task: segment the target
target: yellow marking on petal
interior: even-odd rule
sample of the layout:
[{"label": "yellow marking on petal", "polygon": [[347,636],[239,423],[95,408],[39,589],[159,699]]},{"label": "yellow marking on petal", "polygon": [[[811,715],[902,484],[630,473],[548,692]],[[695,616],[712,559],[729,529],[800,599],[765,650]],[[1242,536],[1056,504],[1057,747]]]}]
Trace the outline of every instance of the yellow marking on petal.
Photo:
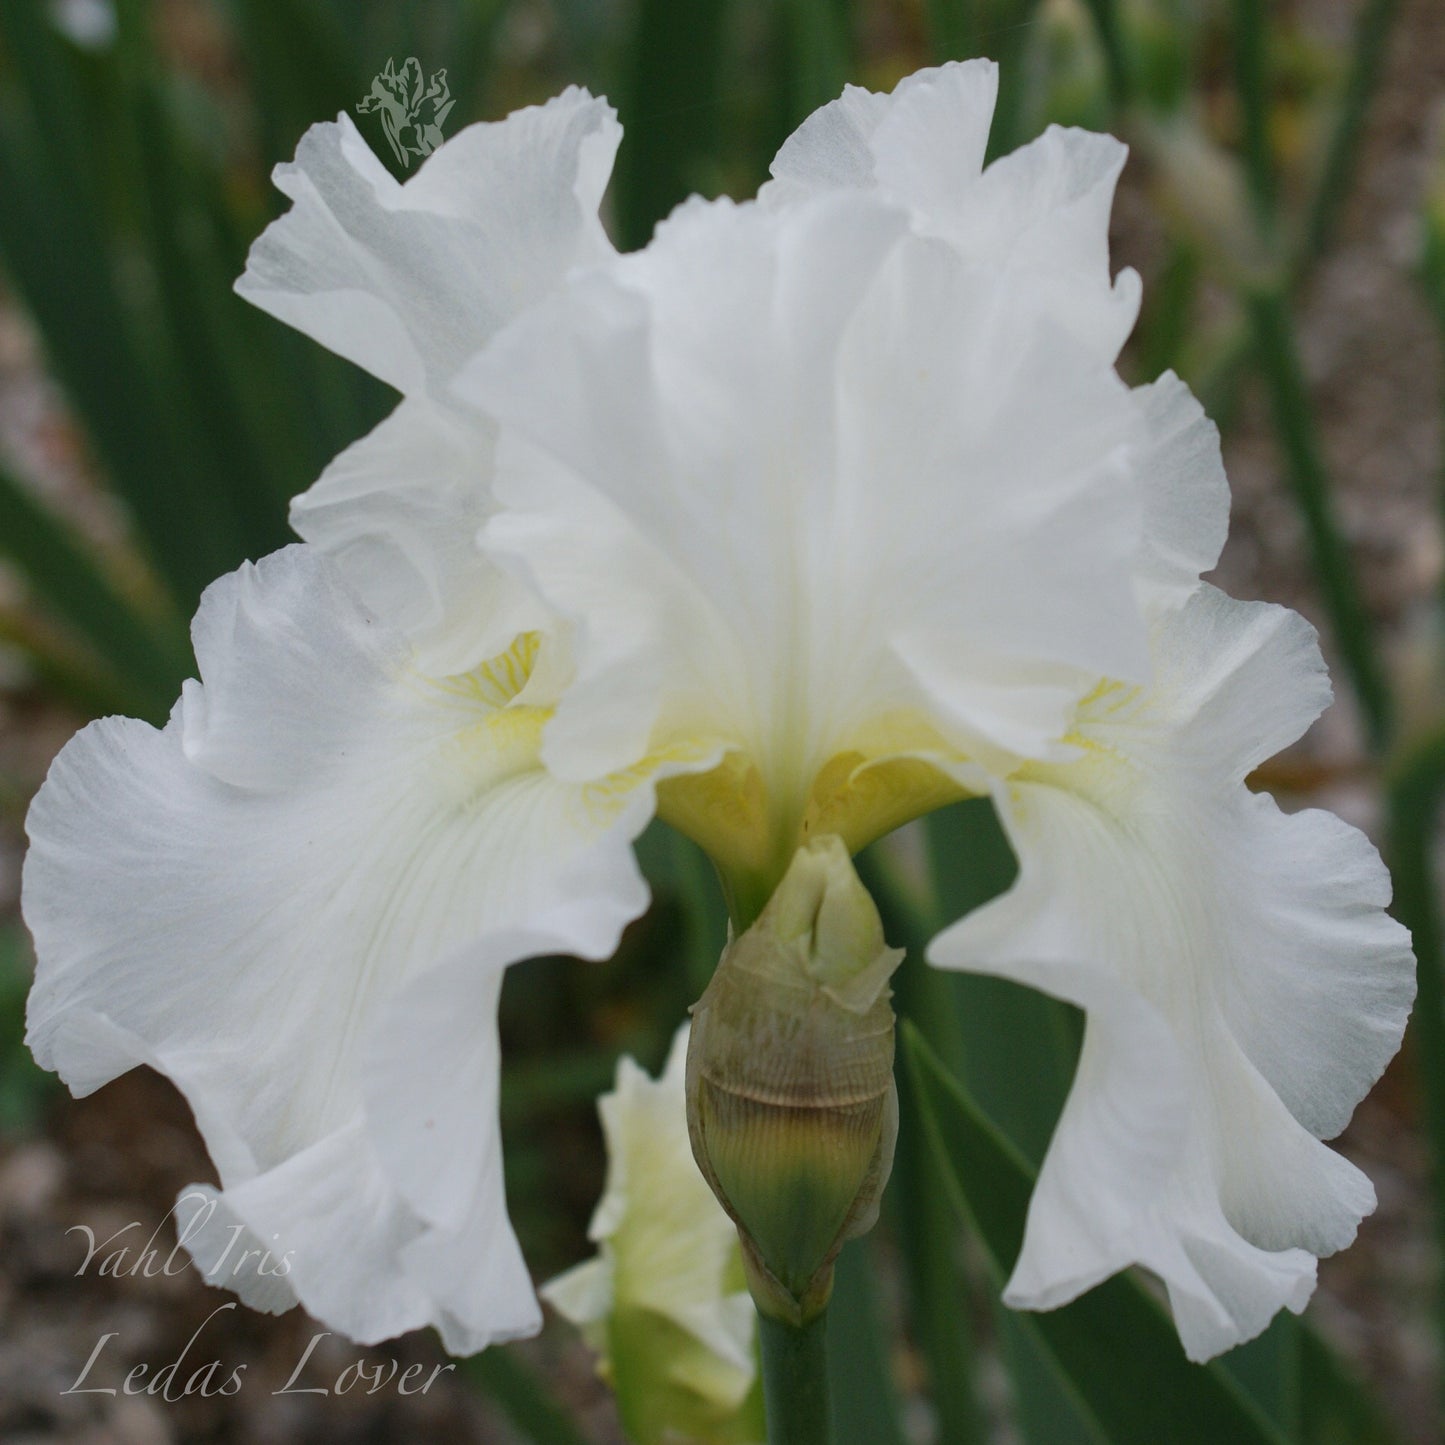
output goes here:
[{"label": "yellow marking on petal", "polygon": [[[704,739],[677,741],[653,750],[637,762],[604,778],[585,785],[582,794],[583,805],[597,822],[605,822],[615,815],[638,786],[652,780],[661,769],[699,764],[716,753],[716,744]],[[659,798],[669,782],[681,780],[675,775],[659,784]]]},{"label": "yellow marking on petal", "polygon": [[1086,722],[1116,714],[1133,703],[1144,691],[1142,685],[1104,678],[1079,702],[1076,711],[1076,721]]},{"label": "yellow marking on petal", "polygon": [[903,756],[871,760],[858,753],[836,755],[818,775],[801,826],[802,840],[831,833],[840,836],[852,854],[914,818],[969,797],[969,792],[941,770],[922,758]]},{"label": "yellow marking on petal", "polygon": [[1142,685],[1104,678],[1079,702],[1072,725],[1059,741],[1075,749],[1080,756],[1064,761],[1028,760],[1011,775],[1010,784],[1042,783],[1094,794],[1116,793],[1131,785],[1139,770],[1139,759],[1112,742],[1107,731],[1102,737],[1089,730],[1098,724],[1114,721],[1136,705],[1146,693]]},{"label": "yellow marking on petal", "polygon": [[[540,756],[544,731],[556,708],[523,700],[543,647],[539,633],[521,633],[507,650],[467,672],[440,678],[412,673],[407,685],[460,715],[437,751],[442,773],[452,788],[460,781],[464,807],[504,783],[533,774],[540,780],[550,776]],[[637,789],[657,776],[658,771],[703,766],[719,752],[716,740],[690,738],[656,748],[632,765],[595,782],[575,785],[569,807],[579,828],[588,831],[606,828]]]},{"label": "yellow marking on petal", "polygon": [[466,672],[438,678],[415,672],[406,680],[409,686],[424,698],[452,712],[453,725],[438,750],[438,761],[450,788],[460,781],[461,805],[466,806],[505,781],[542,769],[539,755],[543,730],[554,709],[517,702],[529,681],[541,647],[541,637],[533,631],[518,635],[506,650]]},{"label": "yellow marking on petal", "polygon": [[[765,899],[797,849],[813,837],[836,833],[852,853],[916,817],[969,796],[968,791],[920,753],[948,757],[955,753],[921,713],[901,711],[881,717],[818,768],[812,778],[767,779],[756,761],[738,748],[727,752],[718,765],[702,770],[706,760],[718,753],[718,739],[697,737],[668,742],[622,770],[578,788],[576,808],[579,826],[602,828],[612,821],[640,787],[667,773],[657,785],[658,816],[704,848],[734,892]],[[543,732],[554,709],[520,702],[537,662],[543,639],[531,632],[519,635],[506,651],[464,674],[439,679],[418,677],[416,681],[471,714],[441,750],[446,769],[462,779],[468,801],[528,772],[545,773],[540,754]],[[1126,704],[1134,691],[1104,681],[1088,696],[1080,711],[1097,708],[1112,691],[1110,709]]]},{"label": "yellow marking on petal", "polygon": [[730,752],[718,766],[704,773],[670,778],[658,786],[659,817],[699,844],[715,863],[735,898],[766,898],[798,848],[814,837],[836,833],[853,852],[918,816],[969,796],[969,791],[919,753],[949,756],[952,751],[922,717],[902,713],[878,721],[855,747],[838,752],[824,762],[806,788],[770,788],[759,766],[741,750]]},{"label": "yellow marking on petal", "polygon": [[482,717],[456,733],[441,750],[444,764],[464,780],[469,801],[511,779],[527,773],[541,771],[540,750],[543,728],[553,712],[550,708],[515,706],[498,710]]},{"label": "yellow marking on petal", "polygon": [[430,688],[464,703],[491,709],[505,708],[521,693],[531,676],[541,645],[540,635],[534,632],[519,634],[507,650],[468,672],[441,678],[426,678]]},{"label": "yellow marking on petal", "polygon": [[694,841],[726,872],[754,872],[768,865],[772,852],[771,832],[766,791],[757,766],[740,751],[732,751],[716,767],[706,772],[669,777],[658,786],[658,816]]}]

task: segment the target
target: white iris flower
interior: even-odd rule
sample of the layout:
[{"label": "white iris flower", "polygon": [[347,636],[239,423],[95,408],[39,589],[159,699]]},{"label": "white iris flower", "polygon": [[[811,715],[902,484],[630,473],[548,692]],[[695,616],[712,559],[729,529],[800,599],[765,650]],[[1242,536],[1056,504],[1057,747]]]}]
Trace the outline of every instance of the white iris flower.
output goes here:
[{"label": "white iris flower", "polygon": [[[32,1049],[80,1094],[143,1062],[172,1077],[190,1101],[222,1180],[209,1228],[190,1245],[203,1269],[263,1309],[300,1302],[331,1327],[368,1342],[432,1323],[457,1353],[537,1329],[538,1307],[504,1207],[497,1116],[496,1000],[506,966],[542,952],[605,958],[648,900],[629,845],[655,812],[704,845],[718,865],[740,924],[755,916],[801,842],[834,833],[855,849],[915,815],[967,795],[991,796],[1022,864],[1013,890],[935,939],[932,962],[1020,979],[1087,1010],[1081,1066],[1037,1187],[1008,1301],[1047,1309],[1135,1261],[1163,1278],[1188,1353],[1202,1359],[1260,1331],[1279,1307],[1303,1308],[1319,1256],[1345,1246],[1375,1200],[1367,1179],[1326,1146],[1397,1048],[1414,988],[1407,935],[1386,916],[1388,876],[1365,838],[1323,812],[1286,816],[1243,780],[1324,708],[1329,692],[1312,631],[1287,610],[1233,601],[1202,582],[1226,533],[1227,492],[1214,429],[1174,376],[1131,391],[1113,365],[1138,308],[1137,277],[1110,277],[1106,226],[1124,148],[1110,138],[1059,129],[982,170],[996,72],[973,61],[913,76],[888,97],[851,89],[788,140],[757,203],[686,203],[640,254],[616,255],[596,216],[620,130],[606,104],[577,91],[450,140],[404,185],[391,179],[346,119],[314,128],[276,179],[295,204],[254,246],[241,293],[401,390],[396,412],[336,460],[292,513],[305,542],[218,581],[193,626],[200,671],[162,732],[123,718],[93,723],[64,750],[32,810],[23,903],[40,959],[29,1016]],[[292,1261],[284,1278],[237,1269],[236,1237]]]}]

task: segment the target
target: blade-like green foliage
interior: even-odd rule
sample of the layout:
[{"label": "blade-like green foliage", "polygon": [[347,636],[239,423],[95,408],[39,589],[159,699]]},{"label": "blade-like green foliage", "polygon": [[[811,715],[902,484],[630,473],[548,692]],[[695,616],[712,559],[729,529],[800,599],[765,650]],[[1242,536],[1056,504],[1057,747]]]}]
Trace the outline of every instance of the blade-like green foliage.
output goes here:
[{"label": "blade-like green foliage", "polygon": [[[1398,1438],[1373,1402],[1310,1327],[1291,1319],[1278,1320],[1265,1337],[1205,1367],[1186,1362],[1172,1323],[1160,1305],[1130,1276],[1121,1274],[1071,1304],[1050,1312],[1020,1312],[1015,1318],[1055,1364],[1074,1402],[1081,1406],[1102,1440],[1118,1445],[1168,1440],[1178,1445],[1223,1441],[1310,1445],[1394,1445]],[[901,1038],[905,1065],[920,1101],[920,1116],[951,1199],[977,1232],[998,1281],[1006,1275],[1020,1247],[1035,1170],[974,1103],[912,1024],[904,1023]]]},{"label": "blade-like green foliage", "polygon": [[1394,710],[1388,681],[1372,636],[1373,626],[1362,598],[1351,557],[1336,515],[1336,505],[1315,417],[1299,357],[1294,318],[1284,295],[1276,288],[1266,288],[1250,296],[1248,305],[1257,357],[1269,392],[1276,434],[1286,465],[1286,472],[1310,542],[1315,575],[1345,669],[1363,712],[1372,744],[1383,749],[1392,731]]},{"label": "blade-like green foliage", "polygon": [[698,0],[686,5],[670,0],[639,0],[622,85],[621,113],[625,131],[613,186],[621,247],[632,250],[645,244],[657,222],[690,193],[710,188],[707,168],[717,151],[721,125],[722,63],[731,6],[724,0]]},{"label": "blade-like green foliage", "polygon": [[1297,1330],[1296,1390],[1298,1402],[1298,1439],[1305,1445],[1400,1445],[1401,1438],[1359,1381],[1311,1330]]},{"label": "blade-like green foliage", "polygon": [[1322,255],[1329,245],[1350,186],[1371,101],[1378,85],[1392,32],[1400,8],[1399,0],[1366,0],[1358,9],[1348,68],[1316,192],[1309,212],[1305,241],[1305,255],[1312,258]]},{"label": "blade-like green foliage", "polygon": [[77,156],[66,126],[49,124],[51,114],[84,115],[89,109],[79,68],[43,21],[37,0],[17,0],[0,8],[0,40],[10,61],[0,102],[0,179],[7,203],[0,207],[0,262],[43,335],[48,359],[77,411],[111,481],[122,494],[150,556],[186,611],[206,583],[246,554],[245,534],[231,507],[210,492],[199,459],[185,445],[191,426],[185,393],[166,392],[154,334],[147,333],[136,297],[122,290],[123,262],[131,259],[116,243],[97,201],[99,191],[88,150]]},{"label": "blade-like green foliage", "polygon": [[871,1237],[851,1242],[837,1261],[829,1322],[829,1378],[832,1406],[834,1445],[906,1445],[897,1390],[891,1367],[893,1334],[882,1314],[876,1274],[877,1240]]},{"label": "blade-like green foliage", "polygon": [[23,1044],[25,1002],[31,977],[28,942],[20,928],[0,925],[0,1140],[33,1132],[39,1125],[46,1105],[60,1089],[57,1077],[39,1068]]},{"label": "blade-like green foliage", "polygon": [[164,718],[190,665],[190,651],[183,628],[175,616],[151,617],[138,611],[106,576],[88,545],[35,498],[32,490],[4,470],[0,470],[0,548],[23,572],[38,596],[91,646],[112,673],[122,696],[132,699],[137,710],[153,718]]},{"label": "blade-like green foliage", "polygon": [[356,29],[344,23],[338,13],[320,0],[224,0],[247,61],[265,150],[273,160],[290,156],[301,133],[318,120],[334,118],[341,110],[351,111],[388,57],[363,57],[356,52]]},{"label": "blade-like green foliage", "polygon": [[836,98],[852,74],[853,33],[851,0],[784,0],[778,8],[781,31],[778,50],[788,58],[784,73],[791,128],[814,110]]}]

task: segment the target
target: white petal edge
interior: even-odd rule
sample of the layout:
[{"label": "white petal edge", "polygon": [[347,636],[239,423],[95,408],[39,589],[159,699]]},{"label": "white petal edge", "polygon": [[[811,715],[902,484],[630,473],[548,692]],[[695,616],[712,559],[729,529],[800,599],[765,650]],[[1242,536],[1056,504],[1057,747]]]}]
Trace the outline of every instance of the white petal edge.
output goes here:
[{"label": "white petal edge", "polygon": [[1146,610],[1184,605],[1196,589],[1201,575],[1217,564],[1227,533],[1231,499],[1222,459],[1218,429],[1186,386],[1173,372],[1166,372],[1152,383],[1132,389],[1131,395],[1139,412],[1140,435],[1134,446],[1130,465],[1139,479],[1144,514],[1140,554],[1134,568],[1138,595]]},{"label": "white petal edge", "polygon": [[1115,186],[1128,150],[1113,137],[1057,126],[986,168],[982,166],[997,87],[997,69],[991,62],[973,59],[915,73],[885,96],[849,86],[840,99],[815,111],[780,149],[759,199],[766,206],[787,206],[833,189],[871,190],[907,206],[919,231],[947,239],[972,261],[1031,273],[1039,308],[1112,361],[1137,320],[1141,294],[1139,275],[1127,267],[1111,280],[1108,250],[1109,220]]},{"label": "white petal edge", "polygon": [[922,203],[947,201],[981,173],[997,93],[999,69],[993,61],[976,59],[918,71],[902,80],[887,96],[849,84],[840,98],[814,111],[783,144],[770,168],[774,181],[763,194],[773,205],[817,189],[887,185],[910,200]]},{"label": "white petal edge", "polygon": [[417,667],[433,675],[462,673],[504,650],[519,632],[547,628],[551,621],[532,593],[481,553],[476,536],[495,509],[492,489],[495,431],[484,419],[418,396],[405,398],[373,431],[341,452],[308,491],[293,501],[289,520],[299,535],[330,558],[349,587],[379,621],[404,633],[414,650]]}]

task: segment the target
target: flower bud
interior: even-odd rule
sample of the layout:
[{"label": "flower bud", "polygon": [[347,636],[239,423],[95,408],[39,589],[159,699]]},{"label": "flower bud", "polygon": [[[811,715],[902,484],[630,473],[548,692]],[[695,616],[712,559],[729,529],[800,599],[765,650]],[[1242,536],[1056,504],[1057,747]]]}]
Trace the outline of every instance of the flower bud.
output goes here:
[{"label": "flower bud", "polygon": [[575,1325],[599,1357],[599,1373],[612,1385],[627,1438],[641,1445],[749,1445],[764,1438],[761,1386],[756,1359],[757,1319],[746,1291],[737,1235],[699,1175],[689,1151],[684,1115],[684,1063],[687,1029],[677,1033],[663,1074],[654,1081],[629,1057],[619,1061],[615,1088],[598,1102],[608,1155],[606,1187],[588,1229],[599,1254],[541,1287],[542,1297]]},{"label": "flower bud", "polygon": [[831,834],[800,849],[760,918],[725,949],[714,977],[694,1010],[687,1066],[688,1121],[694,1155],[715,1195],[738,1227],[750,1287],[761,1310],[799,1325],[823,1310],[831,1290],[833,1262],[845,1241],[872,1228],[891,1167],[897,1128],[897,1104],[892,1073],[894,1043],[889,980],[904,954],[885,945],[877,909],[855,873],[845,845]]}]

